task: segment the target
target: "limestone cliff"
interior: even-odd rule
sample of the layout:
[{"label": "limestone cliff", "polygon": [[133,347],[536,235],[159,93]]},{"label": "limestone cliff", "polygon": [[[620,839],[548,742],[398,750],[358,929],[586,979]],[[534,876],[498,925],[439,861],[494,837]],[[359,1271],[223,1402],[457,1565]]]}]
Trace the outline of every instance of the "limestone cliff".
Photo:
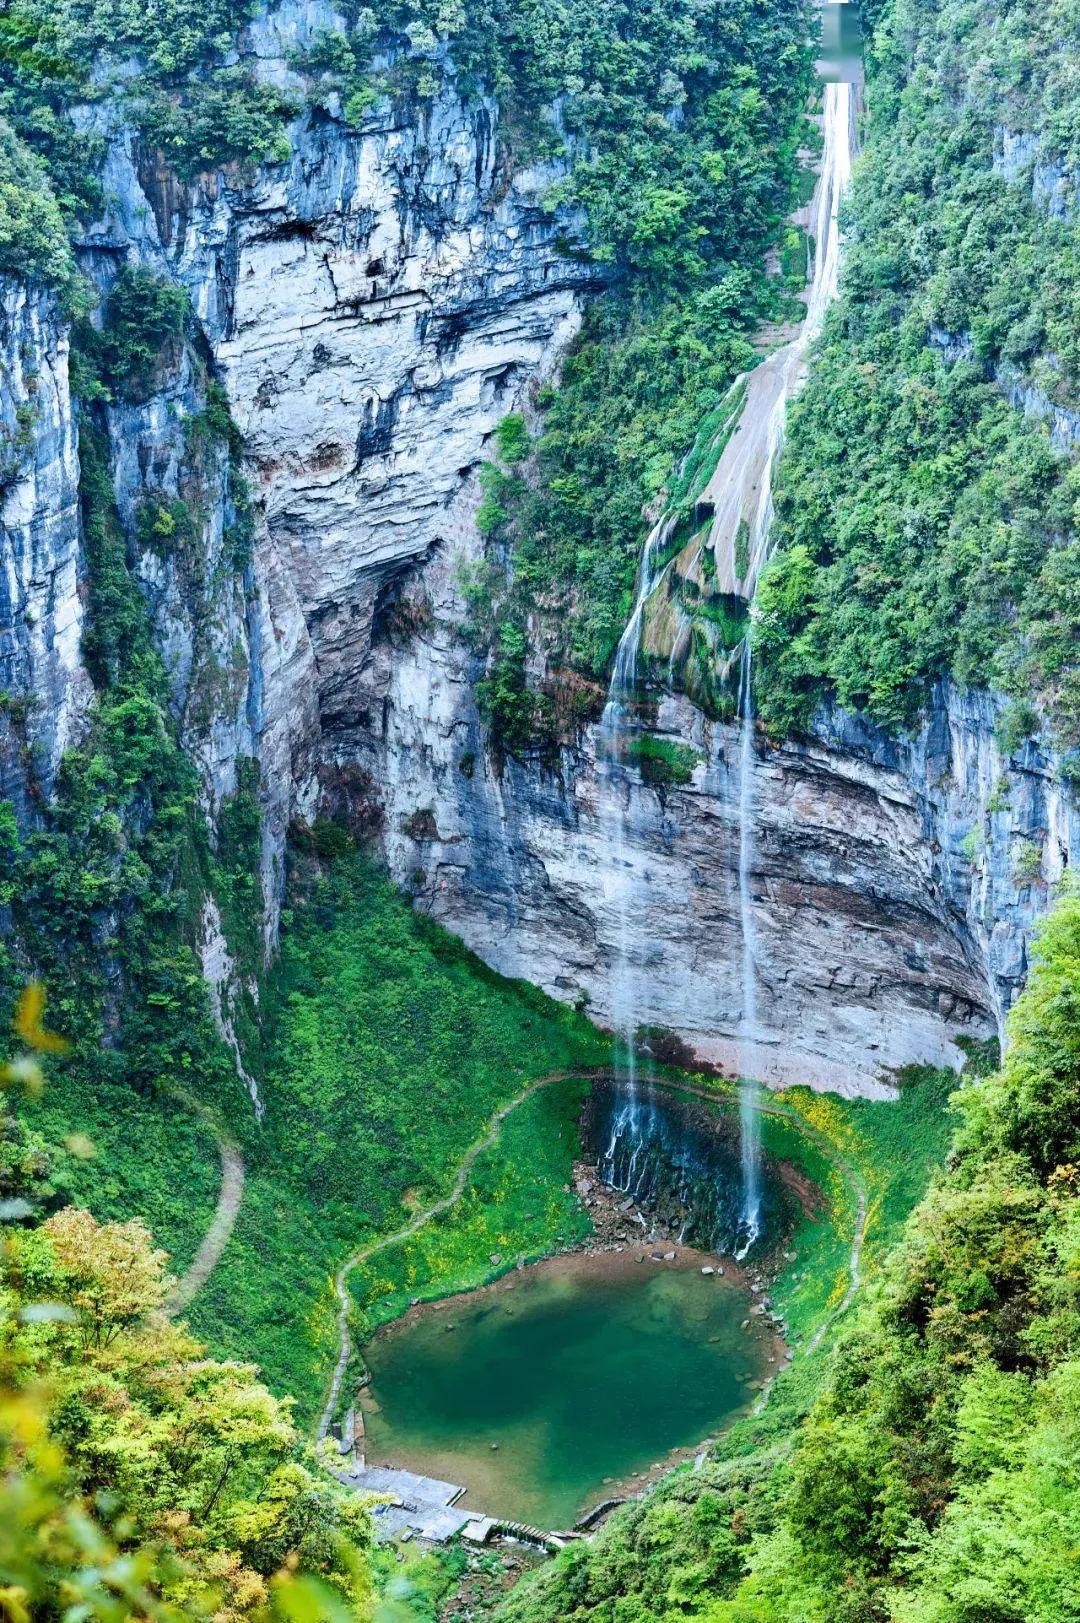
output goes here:
[{"label": "limestone cliff", "polygon": [[[954,1039],[997,1034],[1026,974],[1029,933],[1077,846],[1080,823],[1052,756],[1031,744],[1009,758],[995,741],[996,701],[942,687],[934,693],[927,720],[914,739],[891,740],[859,718],[837,710],[819,715],[813,738],[776,747],[756,741],[750,799],[756,830],[751,878],[759,987],[755,1070],[763,1078],[874,1093],[892,1068],[909,1062],[960,1063]],[[387,679],[383,729],[362,758],[385,798],[385,845],[392,870],[423,904],[500,970],[533,980],[608,1021],[618,926],[616,853],[603,807],[612,789],[590,733],[553,768],[508,762],[499,773],[486,755],[472,691],[476,672],[452,625],[461,611],[448,570],[430,570],[417,589],[431,594],[424,635],[383,651]],[[660,708],[658,730],[695,748],[700,762],[686,788],[653,788],[631,771],[623,860],[635,866],[643,904],[632,947],[641,1022],[675,1031],[704,1059],[735,1067],[742,1005],[737,728],[709,721],[684,699],[670,699]]]},{"label": "limestone cliff", "polygon": [[[76,114],[79,124],[109,141],[103,176],[109,209],[76,245],[81,266],[106,294],[124,265],[138,264],[187,287],[211,360],[245,440],[257,503],[253,565],[240,587],[224,585],[220,551],[231,520],[225,478],[200,492],[201,564],[197,580],[145,550],[137,564],[174,683],[174,707],[212,808],[234,785],[237,758],[254,753],[261,760],[266,821],[265,890],[277,909],[286,829],[293,816],[312,817],[328,784],[351,794],[352,740],[368,728],[380,697],[371,684],[370,635],[396,577],[443,547],[475,507],[473,477],[490,433],[535,377],[550,372],[575,330],[598,271],[566,248],[579,239],[581,220],[546,203],[558,165],[511,170],[498,137],[498,107],[488,99],[463,100],[445,63],[439,93],[414,117],[386,101],[356,130],[338,114],[308,110],[292,126],[290,161],[251,172],[218,170],[185,189],[159,170],[107,102]],[[43,699],[38,727],[52,768],[91,692],[79,659],[77,434],[67,387],[65,338],[55,310],[13,290],[5,306],[4,411],[12,419],[26,392],[24,369],[38,376],[33,455],[6,494],[4,553],[12,584],[9,642],[24,663],[7,682],[12,697],[35,691]],[[138,508],[147,495],[175,496],[182,482],[186,426],[204,404],[183,364],[146,402],[108,406],[111,469],[122,519],[135,550]],[[248,44],[260,74],[276,84],[299,85],[288,61],[335,18],[331,6],[284,4],[252,25]],[[42,629],[31,633],[36,598],[44,589],[49,601]]]},{"label": "limestone cliff", "polygon": [[79,463],[69,384],[67,333],[54,295],[32,291],[12,281],[0,280],[0,639],[0,787],[25,819],[35,791],[49,792],[63,751],[75,739],[90,691],[81,656],[83,563],[78,512]]},{"label": "limestone cliff", "polygon": [[[496,424],[558,360],[600,275],[579,252],[582,222],[547,203],[558,166],[514,170],[503,152],[494,102],[461,98],[448,71],[424,112],[381,104],[354,130],[333,107],[297,118],[288,161],[250,173],[222,169],[185,188],[163,174],[104,105],[80,113],[82,126],[107,136],[106,213],[77,245],[81,265],[106,292],[124,264],[140,263],[188,288],[209,359],[244,438],[255,503],[254,556],[238,573],[224,564],[233,514],[225,451],[200,474],[197,567],[139,548],[140,507],[186,488],[185,432],[205,402],[188,362],[179,362],[147,399],[107,407],[109,455],[118,504],[172,679],[174,711],[211,811],[234,786],[240,757],[261,761],[268,947],[273,941],[287,825],[332,806],[379,825],[391,872],[488,961],[608,1018],[615,862],[602,811],[605,777],[588,734],[553,766],[492,761],[475,705],[478,662],[462,638],[457,562],[478,556],[476,472]],[[916,739],[893,743],[851,716],[822,714],[810,741],[754,749],[751,797],[757,831],[752,881],[762,994],[754,1066],[763,1077],[874,1091],[888,1068],[911,1060],[958,1061],[953,1037],[995,1032],[1024,975],[1029,931],[1076,843],[1076,818],[1049,755],[1000,756],[991,699],[940,690]],[[62,750],[77,736],[92,692],[79,649],[82,616],[77,433],[68,384],[66,331],[55,301],[8,284],[0,304],[0,486],[3,567],[2,789],[29,818],[33,793],[49,791]],[[664,791],[630,778],[625,859],[640,869],[646,903],[636,936],[643,1020],[676,1032],[700,1057],[733,1064],[740,1011],[735,735],[682,700],[666,701],[657,727],[699,752],[692,783]],[[333,17],[328,5],[289,2],[252,27],[249,47],[270,82],[293,84],[292,54]]]}]

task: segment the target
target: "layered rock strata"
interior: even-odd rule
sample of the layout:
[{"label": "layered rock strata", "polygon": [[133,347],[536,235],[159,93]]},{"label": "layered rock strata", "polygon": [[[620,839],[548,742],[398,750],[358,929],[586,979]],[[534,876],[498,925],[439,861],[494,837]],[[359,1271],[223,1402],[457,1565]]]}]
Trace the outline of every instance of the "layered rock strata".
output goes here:
[{"label": "layered rock strata", "polygon": [[[665,790],[600,765],[591,736],[550,765],[492,762],[474,699],[480,668],[463,640],[458,565],[478,557],[476,472],[497,422],[555,367],[599,278],[577,252],[583,222],[548,202],[558,166],[512,171],[501,149],[494,103],[462,100],[449,76],[422,115],[383,105],[353,130],[332,103],[296,120],[289,161],[249,174],[223,170],[184,190],[160,172],[104,105],[82,110],[80,123],[108,135],[107,212],[78,245],[81,266],[107,291],[125,263],[182,281],[247,447],[257,523],[252,559],[238,572],[227,563],[232,503],[225,452],[199,472],[197,565],[141,548],[138,515],[148,499],[182,497],[191,476],[185,435],[205,401],[186,361],[145,401],[107,407],[109,458],[119,508],[172,679],[173,705],[186,747],[199,765],[208,814],[235,786],[238,759],[255,754],[261,763],[268,951],[273,947],[288,823],[337,806],[381,833],[392,874],[489,961],[609,1020],[618,890],[629,864],[638,879],[633,961],[641,1023],[671,1029],[701,1058],[781,1080],[880,1092],[906,1061],[958,1062],[955,1038],[995,1033],[1026,972],[1029,932],[1076,845],[1076,818],[1051,756],[1035,747],[1005,758],[996,744],[994,702],[941,689],[917,738],[896,743],[841,713],[822,714],[812,740],[751,752],[758,1016],[751,1047],[741,1046],[738,739],[681,699],[664,703],[656,728],[698,752],[690,783]],[[0,291],[0,688],[0,789],[26,823],[51,789],[62,751],[80,737],[93,691],[79,651],[86,591],[78,505],[79,461],[64,319],[52,298],[6,283]],[[269,81],[296,87],[291,57],[334,19],[324,0],[290,3],[253,25],[248,45]],[[612,847],[606,796],[627,797],[623,852]],[[224,977],[210,929],[206,957]]]},{"label": "layered rock strata", "polygon": [[[891,740],[863,721],[836,710],[819,715],[813,738],[776,747],[756,739],[748,801],[755,828],[750,886],[755,925],[758,1017],[749,1042],[742,1033],[742,932],[739,889],[740,750],[738,728],[709,721],[683,698],[663,702],[657,732],[696,750],[698,763],[684,788],[651,787],[632,767],[610,771],[589,735],[552,768],[510,761],[495,770],[476,714],[471,657],[454,634],[455,594],[451,570],[429,571],[421,588],[430,594],[425,636],[385,652],[384,726],[363,757],[384,798],[386,851],[392,871],[428,909],[500,971],[529,978],[608,1025],[620,920],[618,898],[628,865],[637,902],[631,954],[639,1023],[676,1032],[698,1058],[778,1084],[797,1082],[874,1095],[890,1090],[895,1068],[910,1063],[961,1064],[958,1039],[995,1036],[1026,975],[1030,934],[1078,844],[1080,824],[1054,758],[1033,744],[1008,757],[996,740],[997,705],[989,696],[937,689],[922,729],[910,740]],[[613,793],[625,796],[624,845],[612,845],[605,800]]]}]

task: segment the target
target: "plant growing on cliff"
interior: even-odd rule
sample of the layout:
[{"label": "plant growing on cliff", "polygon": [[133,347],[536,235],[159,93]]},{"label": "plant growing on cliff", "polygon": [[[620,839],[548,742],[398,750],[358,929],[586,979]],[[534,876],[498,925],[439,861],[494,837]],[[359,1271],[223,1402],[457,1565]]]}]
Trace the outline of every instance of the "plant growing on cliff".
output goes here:
[{"label": "plant growing on cliff", "polygon": [[654,734],[641,734],[630,739],[626,748],[626,759],[639,766],[644,781],[655,787],[670,787],[685,786],[690,782],[695,768],[703,759],[700,752],[685,744]]},{"label": "plant growing on cliff", "polygon": [[[1036,704],[1064,747],[1080,738],[1078,570],[1075,415],[1080,383],[1078,226],[1064,199],[1074,185],[1077,36],[1068,4],[1017,3],[1004,15],[972,12],[957,0],[929,8],[908,0],[872,7],[881,20],[868,61],[871,91],[866,155],[853,181],[842,296],[828,323],[813,372],[793,411],[776,487],[775,559],[761,584],[757,671],[760,715],[775,736],[806,727],[826,694],[894,729],[915,725],[932,681],[949,675],[962,686],[993,686],[1015,700],[1002,739],[1014,749],[1032,729]],[[1013,131],[1022,131],[1037,170],[1008,156]]]},{"label": "plant growing on cliff", "polygon": [[[75,329],[73,376],[80,390],[81,519],[87,568],[83,658],[96,690],[83,737],[61,760],[51,805],[5,839],[2,860],[11,897],[11,925],[0,968],[6,998],[29,968],[46,977],[52,989],[57,1023],[74,1044],[62,1065],[78,1079],[105,1087],[118,1078],[155,1096],[184,1080],[197,1092],[229,1100],[238,1088],[234,1066],[215,1029],[199,957],[204,892],[218,888],[227,925],[246,962],[261,968],[259,858],[239,809],[250,812],[251,784],[242,771],[235,799],[226,802],[217,854],[212,850],[194,768],[181,747],[168,675],[155,641],[134,557],[144,549],[188,566],[202,541],[199,514],[185,498],[154,492],[137,509],[132,535],[125,532],[110,479],[108,433],[101,402],[112,394],[136,401],[185,364],[197,381],[199,362],[186,348],[190,310],[185,292],[136,268],[119,275],[105,303],[100,332],[81,322]],[[210,390],[204,421],[186,439],[185,487],[193,490],[206,457],[221,472],[215,438],[229,438],[219,399]]]},{"label": "plant growing on cliff", "polygon": [[46,171],[5,120],[0,117],[0,273],[21,278],[36,279],[69,295],[74,285],[74,263],[60,208],[49,184]]},{"label": "plant growing on cliff", "polygon": [[166,0],[151,6],[116,4],[111,0],[10,0],[0,18],[0,106],[21,139],[38,155],[49,178],[48,209],[70,224],[91,217],[104,203],[98,172],[106,144],[99,134],[75,130],[70,108],[112,98],[135,128],[184,179],[219,162],[276,160],[288,154],[282,131],[297,111],[292,101],[273,86],[259,83],[246,62],[227,62],[258,0]]}]

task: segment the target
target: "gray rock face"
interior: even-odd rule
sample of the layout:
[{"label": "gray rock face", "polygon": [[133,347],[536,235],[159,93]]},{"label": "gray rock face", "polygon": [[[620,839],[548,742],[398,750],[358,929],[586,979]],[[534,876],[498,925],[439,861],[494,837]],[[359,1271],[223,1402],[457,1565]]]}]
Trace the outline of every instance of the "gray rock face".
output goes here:
[{"label": "gray rock face", "polygon": [[1010,130],[1004,124],[996,129],[993,171],[1011,183],[1029,178],[1035,202],[1042,204],[1051,218],[1064,220],[1071,217],[1076,205],[1077,176],[1067,168],[1060,155],[1047,152],[1043,139],[1036,133]]},{"label": "gray rock face", "polygon": [[[753,860],[750,875],[758,1007],[753,1046],[743,1046],[737,735],[678,700],[662,706],[658,727],[700,753],[691,784],[665,793],[599,764],[590,736],[550,769],[510,762],[496,772],[475,707],[476,661],[462,642],[457,563],[478,556],[476,472],[496,423],[558,362],[597,274],[561,249],[582,223],[545,202],[556,168],[510,173],[499,155],[494,104],[463,104],[448,81],[421,119],[379,108],[361,131],[328,114],[297,121],[289,162],[249,176],[220,172],[186,193],[153,170],[125,130],[111,129],[105,185],[111,209],[80,245],[81,262],[105,289],[128,259],[184,282],[248,447],[257,518],[254,557],[244,573],[227,562],[232,508],[224,449],[200,471],[198,542],[187,561],[136,543],[143,504],[186,494],[186,428],[204,402],[185,362],[145,404],[113,403],[106,419],[117,498],[172,680],[173,707],[204,786],[208,815],[235,784],[238,757],[255,753],[262,763],[268,948],[273,944],[288,820],[314,816],[330,795],[380,811],[390,871],[488,961],[610,1021],[620,883],[635,876],[634,969],[639,1023],[672,1029],[702,1058],[783,1080],[880,1093],[898,1063],[959,1060],[954,1037],[995,1032],[1026,973],[1028,934],[1077,843],[1076,818],[1049,756],[1034,748],[1004,760],[994,740],[994,702],[942,689],[918,738],[898,745],[841,712],[821,715],[812,741],[752,751]],[[92,692],[79,652],[83,613],[77,454],[63,327],[49,298],[6,284],[0,290],[1,687],[15,703],[0,706],[0,789],[30,815],[26,744],[47,793],[63,749],[78,737]],[[290,85],[288,53],[332,20],[324,0],[290,0],[251,31],[262,74]],[[232,972],[209,914],[203,955],[226,1022]],[[625,844],[612,845],[611,796],[625,798]],[[101,106],[83,112],[85,127],[108,128]]]},{"label": "gray rock face", "polygon": [[[327,114],[306,115],[293,126],[290,160],[246,177],[218,172],[186,195],[149,169],[128,131],[111,129],[102,109],[87,109],[82,122],[110,135],[105,179],[111,210],[83,239],[81,259],[106,289],[126,256],[186,285],[249,453],[259,530],[247,602],[204,604],[220,626],[207,645],[227,680],[217,712],[188,743],[198,756],[211,803],[231,787],[237,754],[257,751],[262,763],[267,835],[264,878],[273,903],[268,939],[273,937],[284,839],[291,816],[314,817],[322,786],[344,770],[373,717],[371,630],[397,577],[441,548],[475,504],[474,474],[492,431],[533,379],[548,374],[575,331],[596,271],[563,249],[580,237],[581,219],[546,204],[546,193],[564,171],[554,165],[509,172],[496,141],[498,110],[492,101],[464,104],[447,75],[437,96],[414,122],[383,106],[357,131]],[[113,446],[124,511],[133,516],[162,425],[184,418],[183,379],[152,401],[136,423],[117,420]],[[262,76],[286,86],[295,82],[286,58],[334,19],[329,5],[283,5],[254,27],[252,45]],[[143,559],[143,572],[182,708],[194,651],[193,618],[153,560]],[[206,536],[210,563],[229,515],[219,511]]]},{"label": "gray rock face", "polygon": [[1080,413],[1053,400],[1044,390],[1010,366],[1003,364],[996,367],[995,376],[1012,406],[1034,421],[1046,423],[1051,443],[1056,449],[1070,454],[1080,446]]},{"label": "gray rock face", "polygon": [[69,392],[67,337],[54,296],[0,278],[0,692],[0,795],[12,799],[25,819],[34,791],[50,792],[62,752],[79,739],[91,691],[79,651],[83,617],[81,586],[85,571],[80,539],[78,445]]},{"label": "gray rock face", "polygon": [[[425,637],[388,655],[384,730],[365,762],[386,799],[385,847],[391,868],[427,908],[498,969],[533,980],[609,1025],[619,928],[618,893],[628,871],[634,875],[632,949],[638,1023],[672,1029],[703,1059],[777,1083],[798,1082],[873,1095],[889,1087],[889,1069],[911,1062],[961,1063],[955,1038],[995,1035],[1026,974],[1028,935],[1077,843],[1080,826],[1050,757],[1029,745],[1017,758],[1003,758],[995,739],[996,705],[989,697],[939,689],[920,735],[900,744],[843,711],[821,714],[812,740],[776,749],[758,740],[752,758],[753,855],[751,876],[758,1014],[752,1041],[742,1043],[742,931],[739,890],[739,741],[736,729],[709,722],[683,699],[664,702],[658,728],[701,754],[690,785],[660,793],[634,771],[599,764],[591,737],[550,771],[509,762],[499,777],[484,754],[468,657],[450,631],[455,608],[451,571],[427,573],[433,611]],[[612,845],[609,796],[625,797],[625,844]]]}]

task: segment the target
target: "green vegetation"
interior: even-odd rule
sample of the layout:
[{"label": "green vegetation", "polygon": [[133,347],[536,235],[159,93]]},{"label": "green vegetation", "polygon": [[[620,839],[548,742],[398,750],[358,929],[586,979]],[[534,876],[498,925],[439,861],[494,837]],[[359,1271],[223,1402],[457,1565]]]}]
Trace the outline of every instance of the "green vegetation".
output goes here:
[{"label": "green vegetation", "polygon": [[[872,8],[881,18],[869,57],[869,130],[849,203],[850,233],[841,299],[829,322],[812,377],[793,411],[777,492],[776,559],[760,584],[756,633],[760,715],[774,735],[804,727],[826,693],[894,728],[912,724],[924,702],[927,682],[943,675],[1015,695],[1015,743],[1035,726],[1034,702],[1067,747],[1080,738],[1076,529],[1080,476],[1074,457],[1053,447],[1048,427],[1012,408],[1009,389],[1033,390],[1045,405],[1076,408],[1080,379],[1076,313],[1080,299],[1079,215],[1047,217],[1055,163],[1075,182],[1077,34],[1068,0],[1043,6],[1026,0],[976,11],[960,0],[929,6],[897,0]],[[1037,141],[1040,181],[1033,192],[1032,154],[1002,162],[1003,142],[1019,131]]]},{"label": "green vegetation", "polygon": [[[797,1092],[780,1097],[837,1147],[871,1192],[863,1262],[871,1281],[828,1354],[812,1347],[776,1380],[765,1410],[733,1427],[701,1471],[676,1473],[645,1501],[613,1519],[592,1548],[569,1551],[512,1597],[498,1614],[510,1623],[595,1619],[651,1623],[680,1614],[719,1623],[777,1623],[781,1620],[932,1620],[937,1623],[1065,1623],[1080,1616],[1074,1557],[1080,1502],[1076,1473],[1076,1231],[1080,1214],[1078,1078],[1080,1074],[1080,897],[1069,889],[1043,929],[1030,982],[1010,1020],[1011,1047],[1000,1072],[985,1075],[985,1056],[975,1053],[967,1081],[953,1097],[952,1151],[905,1224],[904,1213],[941,1154],[943,1119],[931,1106],[943,1083],[936,1073],[904,1075],[899,1105],[842,1103]],[[793,1269],[776,1293],[799,1334],[802,1263],[821,1268],[808,1224]]]},{"label": "green vegetation", "polygon": [[417,1199],[440,1191],[491,1113],[535,1077],[578,1065],[603,1063],[610,1043],[588,1023],[524,983],[510,983],[488,970],[457,941],[409,909],[387,884],[353,857],[340,864],[306,899],[298,893],[273,990],[282,1010],[272,1061],[273,1074],[291,1079],[290,1093],[268,1103],[272,1130],[337,1221],[350,1223],[353,1233],[386,1231],[405,1221],[404,1192]]},{"label": "green vegetation", "polygon": [[109,101],[118,106],[138,131],[184,179],[216,163],[278,159],[288,154],[283,129],[297,109],[275,89],[257,83],[246,64],[223,65],[256,4],[253,0],[162,0],[151,6],[119,0],[11,0],[0,17],[0,112],[45,164],[58,210],[69,225],[92,216],[104,202],[98,172],[105,146],[103,136],[76,131],[69,114],[73,105]]},{"label": "green vegetation", "polygon": [[[263,1129],[256,1135],[247,1098],[225,1118],[242,1143],[248,1173],[239,1217],[223,1259],[187,1315],[195,1329],[221,1354],[256,1360],[273,1391],[295,1395],[304,1422],[317,1414],[334,1354],[334,1303],[329,1278],[347,1255],[447,1192],[466,1150],[482,1135],[495,1109],[542,1075],[606,1062],[610,1042],[579,1015],[489,971],[457,942],[420,916],[356,854],[339,857],[325,877],[304,857],[285,919],[281,956],[264,987]],[[89,1102],[70,1061],[61,1061],[43,1099],[27,1107],[31,1121],[58,1141],[78,1126],[100,1145],[100,1155],[72,1166],[65,1185],[101,1219],[143,1218],[180,1263],[189,1260],[212,1212],[220,1176],[209,1132],[178,1098],[141,1096],[124,1083],[96,1084]],[[489,1271],[509,1214],[516,1242],[532,1256],[546,1249],[574,1216],[561,1192],[572,1148],[570,1096],[540,1097],[505,1128],[507,1147],[481,1159],[458,1219],[463,1231],[449,1244],[446,1269]],[[242,829],[252,810],[241,802],[233,812]]]},{"label": "green vegetation", "polygon": [[192,308],[185,289],[159,278],[143,268],[125,266],[115,280],[103,305],[101,332],[84,320],[77,327],[77,375],[83,391],[92,398],[105,397],[137,402],[148,400],[167,373],[174,370],[189,334]]},{"label": "green vegetation", "polygon": [[658,735],[645,733],[633,736],[627,742],[625,753],[627,759],[639,767],[643,781],[660,788],[684,786],[690,782],[695,768],[703,759],[701,753],[689,746]]},{"label": "green vegetation", "polygon": [[74,275],[73,261],[63,219],[43,168],[4,120],[0,118],[0,272],[27,278],[36,278],[65,291],[71,287]]},{"label": "green vegetation", "polygon": [[405,1240],[380,1252],[350,1274],[350,1288],[357,1304],[355,1335],[363,1340],[380,1325],[401,1315],[413,1300],[435,1299],[483,1285],[515,1266],[520,1257],[532,1262],[551,1251],[553,1243],[572,1245],[589,1233],[588,1216],[571,1188],[571,1162],[580,1152],[578,1120],[588,1084],[570,1079],[541,1089],[508,1116],[494,1145],[477,1158],[460,1201]]},{"label": "green vegetation", "polygon": [[[242,1097],[232,1061],[215,1032],[197,951],[203,895],[220,878],[224,896],[237,880],[220,873],[199,803],[196,771],[180,747],[168,673],[157,649],[109,476],[108,437],[101,402],[113,395],[143,399],[156,379],[179,364],[187,339],[188,305],[182,292],[139,271],[124,271],[106,302],[101,333],[78,327],[75,375],[82,400],[80,439],[82,525],[88,573],[83,656],[96,689],[88,733],[62,760],[50,812],[21,834],[10,814],[4,819],[0,879],[12,924],[0,962],[6,1002],[32,972],[49,986],[53,1022],[74,1046],[57,1066],[75,1089],[102,1090],[87,1105],[94,1111],[118,1085],[158,1099],[182,1085],[230,1115]],[[191,502],[155,499],[139,515],[138,529],[154,528],[163,544],[177,544],[180,516],[192,550],[206,520],[200,508],[207,490],[229,506],[229,485],[222,489],[217,439],[192,435],[183,477]]]},{"label": "green vegetation", "polygon": [[[258,1383],[250,1363],[213,1363],[185,1328],[171,1325],[161,1312],[170,1286],[166,1257],[140,1222],[99,1224],[89,1212],[70,1203],[46,1216],[64,1174],[43,1138],[26,1128],[0,1093],[0,1143],[19,1152],[4,1154],[0,1241],[0,1606],[11,1623],[58,1615],[116,1623],[125,1618],[261,1623],[303,1617],[369,1618],[371,1527],[366,1503],[339,1487],[295,1429],[288,1407]],[[30,1048],[55,1052],[63,1045],[41,1026],[41,990],[32,985],[20,1001],[15,1025]],[[23,1052],[0,1071],[0,1088],[40,1092],[44,1078],[34,1053]],[[84,1132],[68,1137],[70,1153],[85,1159],[93,1148]]]}]

